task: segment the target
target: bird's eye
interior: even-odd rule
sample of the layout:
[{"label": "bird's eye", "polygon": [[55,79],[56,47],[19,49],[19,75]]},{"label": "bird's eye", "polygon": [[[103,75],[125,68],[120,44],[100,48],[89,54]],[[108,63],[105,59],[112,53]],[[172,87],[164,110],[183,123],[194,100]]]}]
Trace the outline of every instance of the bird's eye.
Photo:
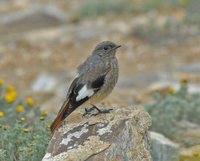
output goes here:
[{"label": "bird's eye", "polygon": [[107,50],[110,48],[107,46],[106,46],[102,49]]},{"label": "bird's eye", "polygon": [[105,47],[102,49],[107,50],[108,50],[108,47]]}]

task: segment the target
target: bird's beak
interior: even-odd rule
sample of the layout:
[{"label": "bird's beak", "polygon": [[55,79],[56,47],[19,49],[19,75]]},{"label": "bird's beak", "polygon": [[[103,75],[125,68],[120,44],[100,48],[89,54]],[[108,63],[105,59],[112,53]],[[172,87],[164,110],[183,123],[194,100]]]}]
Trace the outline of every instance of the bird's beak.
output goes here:
[{"label": "bird's beak", "polygon": [[121,45],[118,45],[113,48],[112,49],[112,50],[116,50],[116,49],[121,47]]},{"label": "bird's beak", "polygon": [[114,47],[109,50],[108,52],[115,50],[120,47],[122,46],[120,45],[118,45]]},{"label": "bird's beak", "polygon": [[115,49],[122,47],[120,46],[122,45],[118,45],[113,48]]}]

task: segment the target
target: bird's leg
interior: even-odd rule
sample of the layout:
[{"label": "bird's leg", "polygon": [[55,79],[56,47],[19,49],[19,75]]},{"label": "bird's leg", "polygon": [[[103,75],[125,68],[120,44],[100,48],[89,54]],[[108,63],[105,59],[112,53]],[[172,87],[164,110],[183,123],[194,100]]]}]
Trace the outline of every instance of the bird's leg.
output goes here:
[{"label": "bird's leg", "polygon": [[90,107],[92,108],[85,108],[85,114],[84,112],[83,116],[90,115],[91,115],[91,112],[96,109],[92,107],[94,106]]},{"label": "bird's leg", "polygon": [[[97,107],[94,105],[92,105],[92,107],[88,109],[86,107],[85,110],[85,114],[84,112],[83,116],[89,115],[94,116],[104,113],[110,113],[110,112],[112,109],[101,110]],[[94,113],[90,113],[94,110],[96,109],[98,112],[93,114]]]},{"label": "bird's leg", "polygon": [[107,109],[101,110],[94,105],[93,104],[92,108],[97,110],[98,112],[94,114],[91,115],[94,116],[104,113],[110,113],[111,110],[114,110],[112,109]]}]

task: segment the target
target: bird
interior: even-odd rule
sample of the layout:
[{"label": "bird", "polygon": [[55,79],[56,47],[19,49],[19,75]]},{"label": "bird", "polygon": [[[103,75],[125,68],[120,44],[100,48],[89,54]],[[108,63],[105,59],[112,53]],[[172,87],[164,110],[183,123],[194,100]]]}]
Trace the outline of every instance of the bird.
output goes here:
[{"label": "bird", "polygon": [[[50,127],[52,136],[56,130],[61,126],[63,121],[75,110],[80,106],[87,105],[92,105],[92,109],[97,109],[99,113],[108,113],[112,109],[106,110],[101,110],[94,105],[100,102],[110,94],[116,84],[118,80],[119,70],[118,61],[116,57],[116,53],[117,49],[121,47],[121,45],[117,45],[113,42],[109,41],[103,41],[96,46],[92,53],[82,64],[77,67],[77,73],[78,73],[72,82],[68,90],[66,98],[57,115]],[[85,109],[86,115],[90,110]]]}]

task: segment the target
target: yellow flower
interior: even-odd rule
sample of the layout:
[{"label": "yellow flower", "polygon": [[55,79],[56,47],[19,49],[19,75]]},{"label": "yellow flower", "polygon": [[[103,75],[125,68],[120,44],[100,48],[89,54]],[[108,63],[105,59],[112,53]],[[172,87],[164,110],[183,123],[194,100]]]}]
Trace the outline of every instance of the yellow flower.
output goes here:
[{"label": "yellow flower", "polygon": [[43,121],[44,119],[44,117],[42,116],[40,116],[40,120]]},{"label": "yellow flower", "polygon": [[9,93],[15,92],[15,88],[13,86],[9,85],[7,86],[6,87],[6,91]]},{"label": "yellow flower", "polygon": [[4,81],[1,79],[0,80],[0,87],[2,85]]},{"label": "yellow flower", "polygon": [[24,132],[27,133],[29,132],[29,129],[28,128],[24,128]]},{"label": "yellow flower", "polygon": [[23,117],[20,118],[21,122],[24,122],[26,119]]},{"label": "yellow flower", "polygon": [[5,115],[3,111],[2,113],[0,110],[0,117],[3,117]]},{"label": "yellow flower", "polygon": [[50,129],[50,124],[49,125],[48,123],[47,128]]},{"label": "yellow flower", "polygon": [[43,111],[45,112],[42,112],[41,116],[45,116],[44,117],[48,116],[48,112],[47,111]]},{"label": "yellow flower", "polygon": [[11,91],[13,92],[10,92],[4,95],[4,99],[5,99],[7,103],[11,103],[15,101],[17,96],[17,93],[15,91]]},{"label": "yellow flower", "polygon": [[32,98],[28,97],[26,99],[26,103],[31,106],[34,104],[32,103],[34,103]]},{"label": "yellow flower", "polygon": [[19,113],[24,111],[24,106],[21,105],[17,105],[16,107],[16,111]]},{"label": "yellow flower", "polygon": [[17,96],[17,94],[13,86],[6,86],[6,91],[8,92],[4,95],[4,99],[5,99],[7,103],[11,103],[15,101]]},{"label": "yellow flower", "polygon": [[184,78],[180,80],[180,83],[184,85],[187,85],[189,81],[187,78]]},{"label": "yellow flower", "polygon": [[173,94],[175,93],[175,91],[173,87],[169,86],[167,89],[168,93]]}]

